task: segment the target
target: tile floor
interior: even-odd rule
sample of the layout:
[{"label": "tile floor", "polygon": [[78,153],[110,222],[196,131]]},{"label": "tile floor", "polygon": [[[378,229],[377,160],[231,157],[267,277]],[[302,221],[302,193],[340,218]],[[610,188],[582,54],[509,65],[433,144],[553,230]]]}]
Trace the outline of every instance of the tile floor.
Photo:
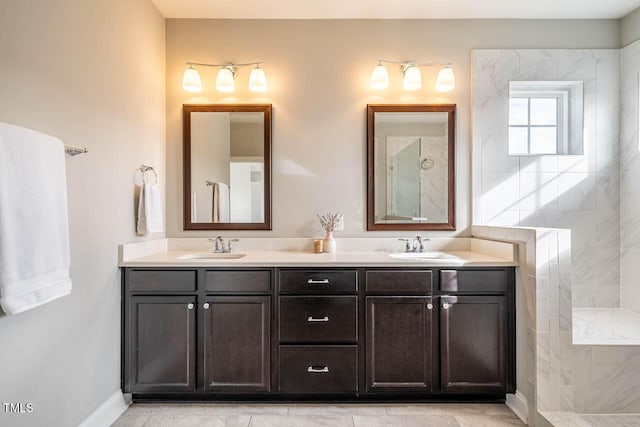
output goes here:
[{"label": "tile floor", "polygon": [[283,427],[389,427],[393,426],[414,427],[492,427],[525,426],[505,405],[498,404],[339,404],[223,404],[133,404],[111,427]]}]

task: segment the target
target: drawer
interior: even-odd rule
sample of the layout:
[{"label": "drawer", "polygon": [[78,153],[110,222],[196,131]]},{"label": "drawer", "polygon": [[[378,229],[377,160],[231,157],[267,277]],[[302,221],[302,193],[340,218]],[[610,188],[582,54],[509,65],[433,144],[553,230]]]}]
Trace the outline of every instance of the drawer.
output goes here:
[{"label": "drawer", "polygon": [[357,298],[353,296],[281,296],[280,300],[280,342],[287,343],[355,343],[357,339]]},{"label": "drawer", "polygon": [[357,292],[357,270],[279,270],[279,289],[281,293],[306,293],[317,294],[340,293],[353,293]]},{"label": "drawer", "polygon": [[268,293],[271,289],[271,270],[206,270],[205,275],[204,283],[205,290],[213,292],[233,293],[254,292]]},{"label": "drawer", "polygon": [[279,391],[284,392],[333,393],[355,393],[357,389],[357,346],[280,346],[280,355],[279,370],[280,374]]},{"label": "drawer", "polygon": [[432,270],[371,270],[366,272],[366,294],[424,294],[432,292]]},{"label": "drawer", "polygon": [[494,270],[440,270],[440,287],[443,292],[507,292],[509,287],[509,277],[508,270],[504,269],[498,269]]},{"label": "drawer", "polygon": [[196,290],[197,270],[133,270],[128,270],[128,290],[134,292],[188,292]]}]

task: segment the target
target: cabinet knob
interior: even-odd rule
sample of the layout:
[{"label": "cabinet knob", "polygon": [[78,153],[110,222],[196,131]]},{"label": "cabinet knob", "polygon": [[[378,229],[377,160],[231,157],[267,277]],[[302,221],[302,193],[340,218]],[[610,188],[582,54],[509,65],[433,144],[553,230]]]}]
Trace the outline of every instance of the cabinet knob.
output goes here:
[{"label": "cabinet knob", "polygon": [[446,310],[450,308],[450,304],[447,302],[443,302],[442,307],[445,311]]},{"label": "cabinet knob", "polygon": [[430,303],[427,303],[427,308],[428,310],[432,310],[433,309],[433,305],[430,301]]},{"label": "cabinet knob", "polygon": [[203,306],[204,309],[208,309],[210,308],[210,304],[208,303],[204,303]]},{"label": "cabinet knob", "polygon": [[325,366],[321,368],[316,368],[312,366],[310,366],[307,368],[307,372],[312,373],[327,373],[329,372],[329,368],[326,366]]},{"label": "cabinet knob", "polygon": [[187,306],[187,307],[189,310],[193,310],[194,306],[194,304],[193,303],[189,303]]}]

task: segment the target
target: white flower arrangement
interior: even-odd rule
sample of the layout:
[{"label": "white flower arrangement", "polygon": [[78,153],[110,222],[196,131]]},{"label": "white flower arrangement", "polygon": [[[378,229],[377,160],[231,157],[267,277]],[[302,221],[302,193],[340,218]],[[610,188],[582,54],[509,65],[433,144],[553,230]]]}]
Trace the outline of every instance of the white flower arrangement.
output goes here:
[{"label": "white flower arrangement", "polygon": [[343,214],[339,213],[329,213],[322,215],[316,214],[323,229],[328,233],[333,232],[336,228],[342,219]]}]

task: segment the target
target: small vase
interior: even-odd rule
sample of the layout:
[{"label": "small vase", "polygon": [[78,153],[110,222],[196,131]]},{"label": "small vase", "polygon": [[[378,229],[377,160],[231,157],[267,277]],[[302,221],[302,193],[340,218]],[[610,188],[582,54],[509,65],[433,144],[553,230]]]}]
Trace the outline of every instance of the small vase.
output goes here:
[{"label": "small vase", "polygon": [[332,232],[327,232],[325,237],[324,240],[324,252],[327,253],[335,253],[336,251],[336,242],[333,236]]}]

